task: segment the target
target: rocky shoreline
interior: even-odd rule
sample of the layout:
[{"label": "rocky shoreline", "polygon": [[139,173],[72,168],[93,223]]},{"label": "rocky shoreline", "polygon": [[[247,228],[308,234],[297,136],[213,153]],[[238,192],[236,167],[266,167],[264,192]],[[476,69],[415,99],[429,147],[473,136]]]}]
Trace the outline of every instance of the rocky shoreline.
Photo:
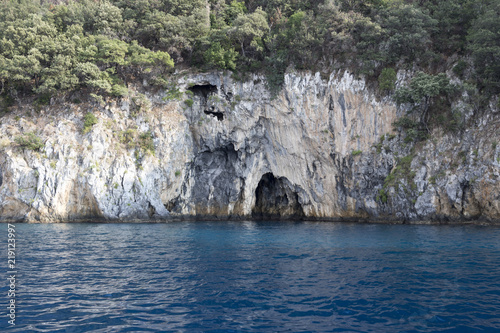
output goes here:
[{"label": "rocky shoreline", "polygon": [[[346,72],[336,72],[325,78],[318,73],[291,73],[286,75],[283,90],[273,98],[262,76],[255,75],[245,82],[236,81],[224,72],[198,73],[177,73],[175,90],[154,89],[145,82],[129,86],[129,96],[99,103],[81,95],[52,100],[50,104],[39,108],[26,101],[3,117],[0,126],[0,221],[55,222],[97,220],[107,222],[198,220],[247,220],[286,219],[399,223],[474,224],[500,224],[500,117],[496,106],[477,116],[459,99],[452,107],[462,107],[470,125],[459,133],[448,133],[438,128],[423,143],[406,140],[407,133],[394,131],[392,123],[407,111],[397,106],[390,97],[379,97],[363,79]],[[37,150],[23,147],[17,138],[30,134],[40,139],[42,147]],[[411,74],[400,70],[397,85],[403,85]],[[86,129],[84,118],[90,112],[96,122]]]}]

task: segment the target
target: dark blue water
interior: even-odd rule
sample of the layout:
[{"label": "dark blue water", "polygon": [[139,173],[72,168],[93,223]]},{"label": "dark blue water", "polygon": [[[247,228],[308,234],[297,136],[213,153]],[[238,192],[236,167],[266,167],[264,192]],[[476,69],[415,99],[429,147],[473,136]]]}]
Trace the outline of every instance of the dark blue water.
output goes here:
[{"label": "dark blue water", "polygon": [[[17,224],[17,315],[15,329],[8,328],[6,312],[8,286],[5,279],[1,286],[4,315],[0,319],[0,331],[27,332],[383,332],[500,332],[500,228],[464,226],[425,226],[309,223],[197,222],[161,224]],[[2,240],[5,245],[7,225],[2,225]],[[3,248],[1,260],[6,273],[6,254]]]}]

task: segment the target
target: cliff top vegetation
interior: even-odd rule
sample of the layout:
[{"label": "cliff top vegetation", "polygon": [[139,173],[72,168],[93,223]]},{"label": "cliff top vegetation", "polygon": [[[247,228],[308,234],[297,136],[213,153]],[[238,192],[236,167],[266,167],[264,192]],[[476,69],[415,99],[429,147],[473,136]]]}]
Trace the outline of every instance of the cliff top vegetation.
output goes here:
[{"label": "cliff top vegetation", "polygon": [[127,81],[144,78],[154,85],[168,86],[168,76],[174,64],[208,70],[217,69],[233,71],[236,77],[244,77],[245,73],[258,71],[266,74],[271,88],[279,88],[286,70],[292,68],[300,70],[331,70],[346,68],[379,82],[382,91],[392,91],[395,79],[394,69],[403,68],[419,69],[434,75],[443,70],[450,56],[458,56],[453,70],[457,76],[467,81],[469,90],[475,90],[489,98],[500,94],[500,2],[493,0],[437,0],[425,1],[403,0],[245,0],[70,0],[64,1],[9,0],[0,2],[0,90],[3,110],[21,96],[35,94],[42,104],[52,95],[85,88],[92,94],[122,96],[127,94]]}]

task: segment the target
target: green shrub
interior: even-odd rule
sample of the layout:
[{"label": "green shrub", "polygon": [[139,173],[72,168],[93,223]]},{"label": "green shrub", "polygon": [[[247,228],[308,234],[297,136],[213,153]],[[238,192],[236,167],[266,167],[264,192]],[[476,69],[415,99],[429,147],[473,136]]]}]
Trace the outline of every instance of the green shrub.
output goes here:
[{"label": "green shrub", "polygon": [[194,103],[192,99],[188,99],[183,102],[189,107],[192,107],[193,103]]},{"label": "green shrub", "polygon": [[379,155],[382,151],[383,143],[385,139],[386,135],[385,134],[380,136],[379,141],[378,143],[373,145],[373,147],[375,147],[378,154],[379,152]]},{"label": "green shrub", "polygon": [[356,150],[352,151],[351,155],[354,156],[356,156],[362,154],[362,151],[360,150]]},{"label": "green shrub", "polygon": [[392,68],[384,68],[378,78],[379,84],[379,89],[382,91],[393,91],[395,87],[395,84],[397,77],[396,71]]},{"label": "green shrub", "polygon": [[35,105],[38,106],[42,106],[49,105],[51,97],[50,94],[41,94],[35,101]]},{"label": "green shrub", "polygon": [[101,105],[102,106],[106,105],[105,104],[105,102],[103,96],[99,95],[100,94],[90,93],[89,96],[95,99],[95,101]]},{"label": "green shrub", "polygon": [[41,139],[32,132],[30,132],[23,135],[19,136],[15,138],[15,141],[20,147],[35,151],[39,151],[44,145]]},{"label": "green shrub", "polygon": [[462,163],[465,163],[467,159],[467,152],[465,151],[461,151],[458,153],[458,157],[461,159]]},{"label": "green shrub", "polygon": [[163,88],[168,88],[170,84],[168,80],[160,76],[155,76],[148,82],[154,86],[160,87]]},{"label": "green shrub", "polygon": [[223,69],[227,69],[234,70],[236,67],[235,61],[236,61],[238,54],[233,47],[222,47],[219,42],[215,42],[211,44],[210,48],[205,51],[203,56],[204,56],[205,61],[208,66]]},{"label": "green shrub", "polygon": [[387,192],[383,189],[380,189],[376,198],[376,200],[380,201],[385,204],[386,204],[388,200],[388,196]]},{"label": "green shrub", "polygon": [[408,87],[403,87],[397,90],[395,96],[396,102],[400,104],[405,103],[410,103],[419,105],[423,103],[427,106],[432,98],[437,96],[444,95],[452,91],[452,87],[445,73],[440,73],[436,75],[430,75],[419,71],[411,81]]},{"label": "green shrub", "polygon": [[89,112],[84,116],[84,123],[83,132],[84,134],[89,132],[91,129],[93,125],[97,124],[98,121],[96,117],[93,113]]},{"label": "green shrub", "polygon": [[12,106],[15,104],[15,100],[11,95],[7,94],[6,94],[1,97],[0,102],[1,103],[3,107],[7,108]]},{"label": "green shrub", "polygon": [[112,87],[111,92],[112,95],[116,97],[120,97],[127,96],[128,94],[128,88],[123,85],[118,84],[114,84]]},{"label": "green shrub", "polygon": [[135,144],[135,140],[137,132],[136,129],[128,129],[124,131],[121,131],[119,134],[119,139],[120,143],[124,144],[128,147],[126,148],[129,149],[133,148]]},{"label": "green shrub", "polygon": [[401,128],[406,130],[407,129],[415,128],[419,126],[419,123],[409,118],[409,117],[404,116],[400,118],[399,118],[391,124],[394,128],[395,129]]},{"label": "green shrub", "polygon": [[169,90],[166,91],[166,94],[164,98],[163,96],[163,100],[166,101],[179,100],[183,96],[183,92],[180,91],[178,87],[174,85],[170,85]]},{"label": "green shrub", "polygon": [[426,140],[429,136],[429,135],[426,131],[422,129],[412,128],[413,129],[408,129],[406,132],[406,137],[404,138],[404,142],[406,143],[417,142]]},{"label": "green shrub", "polygon": [[406,143],[422,141],[427,139],[428,135],[427,130],[423,129],[420,123],[413,120],[408,117],[404,116],[394,121],[392,125],[396,130],[400,128],[406,131],[406,136],[404,140]]},{"label": "green shrub", "polygon": [[405,179],[410,185],[413,189],[415,186],[414,180],[415,172],[411,170],[411,164],[413,160],[414,156],[411,154],[399,159],[396,166],[392,171],[386,178],[384,182],[384,189],[391,187],[398,186],[399,188],[400,180]]},{"label": "green shrub", "polygon": [[486,1],[485,3],[481,3],[482,9],[478,19],[474,21],[468,32],[467,38],[469,42],[468,47],[475,65],[474,68],[479,78],[478,81],[484,89],[481,93],[489,95],[494,95],[500,93],[500,68],[498,60],[500,57],[500,21],[498,18],[500,14],[500,5],[498,1]]},{"label": "green shrub", "polygon": [[467,67],[467,63],[463,60],[459,60],[457,64],[453,67],[452,71],[459,77],[463,77],[464,72]]},{"label": "green shrub", "polygon": [[456,110],[452,110],[451,112],[445,115],[443,115],[444,120],[442,124],[441,125],[447,130],[451,132],[457,132],[463,130],[465,126],[464,117],[462,113],[460,111]]},{"label": "green shrub", "polygon": [[126,130],[121,132],[120,131],[118,139],[121,143],[126,145],[127,149],[131,149],[136,148],[136,158],[139,159],[139,152],[147,152],[153,155],[155,154],[155,150],[153,138],[153,134],[149,131],[142,133],[138,135],[136,128],[130,128]]},{"label": "green shrub", "polygon": [[153,138],[153,134],[149,131],[139,135],[139,143],[138,141],[139,148],[146,152],[148,152],[154,155],[155,153],[154,143]]}]

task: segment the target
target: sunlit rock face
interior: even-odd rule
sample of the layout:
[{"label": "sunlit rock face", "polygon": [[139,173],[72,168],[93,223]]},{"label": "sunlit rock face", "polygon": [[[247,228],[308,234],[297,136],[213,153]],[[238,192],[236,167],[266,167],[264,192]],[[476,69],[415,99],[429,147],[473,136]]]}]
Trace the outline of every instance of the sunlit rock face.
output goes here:
[{"label": "sunlit rock face", "polygon": [[[374,220],[381,221],[432,221],[500,220],[500,147],[492,143],[500,141],[499,132],[494,125],[499,113],[487,112],[465,132],[455,136],[435,130],[428,141],[416,144],[406,143],[401,135],[393,130],[392,122],[405,111],[397,107],[390,97],[377,97],[364,81],[347,72],[333,73],[328,79],[311,73],[286,74],[284,88],[275,96],[271,96],[264,77],[256,75],[244,82],[234,81],[229,74],[215,73],[178,75],[177,87],[181,93],[173,98],[169,91],[157,90],[147,85],[129,86],[130,97],[109,101],[103,106],[88,100],[78,104],[56,100],[37,113],[28,102],[1,119],[0,127],[0,219],[49,222],[87,220],[140,220],[184,218],[205,219],[285,219],[289,218]],[[45,143],[39,152],[21,148],[14,141],[17,136],[28,132],[36,133]],[[83,114],[93,112],[99,120],[87,133],[83,133]],[[147,149],[147,137],[152,138],[153,149]]]}]

